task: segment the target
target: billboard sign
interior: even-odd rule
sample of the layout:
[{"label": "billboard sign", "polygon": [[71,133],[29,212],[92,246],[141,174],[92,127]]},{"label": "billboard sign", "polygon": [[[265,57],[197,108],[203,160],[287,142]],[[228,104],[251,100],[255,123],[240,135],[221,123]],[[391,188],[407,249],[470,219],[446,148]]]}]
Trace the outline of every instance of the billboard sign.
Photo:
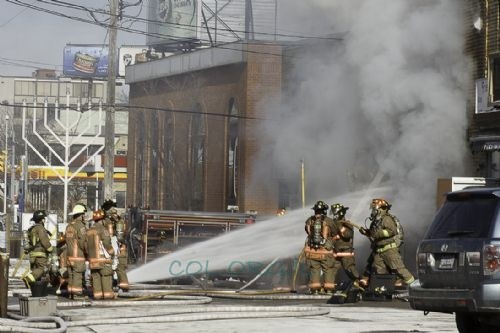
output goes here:
[{"label": "billboard sign", "polygon": [[189,40],[198,40],[201,14],[200,13],[201,9],[200,5],[201,1],[197,0],[150,0],[151,5],[149,13],[149,17],[150,23],[148,27],[148,45],[173,43],[173,44]]},{"label": "billboard sign", "polygon": [[119,48],[119,59],[118,64],[119,68],[118,71],[118,75],[124,77],[125,75],[125,68],[130,65],[133,65],[137,63],[146,62],[152,59],[159,59],[165,55],[169,55],[171,53],[158,53],[153,51],[146,46],[141,46],[125,45]]},{"label": "billboard sign", "polygon": [[104,45],[68,45],[64,48],[63,57],[63,74],[70,77],[83,77],[87,78],[98,77],[107,77],[108,73],[108,47]]},{"label": "billboard sign", "polygon": [[122,46],[119,50],[119,59],[118,63],[119,67],[118,72],[119,76],[125,76],[125,68],[130,65],[137,63],[146,53],[149,47],[145,46]]}]

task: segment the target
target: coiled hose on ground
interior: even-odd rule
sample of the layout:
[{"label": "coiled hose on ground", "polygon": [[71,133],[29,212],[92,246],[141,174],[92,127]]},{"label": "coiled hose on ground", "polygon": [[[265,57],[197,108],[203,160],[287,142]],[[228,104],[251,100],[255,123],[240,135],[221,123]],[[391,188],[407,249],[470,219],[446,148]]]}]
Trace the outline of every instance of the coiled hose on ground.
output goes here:
[{"label": "coiled hose on ground", "polygon": [[[25,318],[16,313],[20,310],[19,305],[10,305],[8,314],[12,319],[1,319],[0,332],[43,333],[65,333],[68,327],[114,324],[157,323],[207,320],[291,317],[325,315],[330,312],[330,308],[309,306],[206,306],[212,301],[211,297],[218,297],[246,299],[322,299],[328,296],[296,295],[284,295],[282,291],[254,291],[238,292],[230,290],[202,290],[198,289],[182,290],[150,289],[146,290],[132,290],[126,293],[120,293],[118,297],[127,299],[88,301],[68,301],[58,302],[56,306],[59,310],[63,309],[87,307],[107,308],[120,307],[130,307],[135,309],[134,314],[125,318],[116,318],[116,314],[101,312],[87,316],[80,311],[73,315],[59,311],[58,316],[39,317]],[[162,286],[146,285],[136,286],[144,289]],[[189,305],[179,309],[179,305]],[[144,311],[139,311],[140,307],[144,307]],[[156,305],[165,305],[160,308]],[[167,305],[177,306],[171,308]]]}]

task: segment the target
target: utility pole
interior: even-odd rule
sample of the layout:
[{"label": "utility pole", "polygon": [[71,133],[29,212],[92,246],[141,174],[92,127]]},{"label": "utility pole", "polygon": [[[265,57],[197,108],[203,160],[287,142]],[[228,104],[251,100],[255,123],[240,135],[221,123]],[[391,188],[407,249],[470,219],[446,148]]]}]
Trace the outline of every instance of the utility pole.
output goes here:
[{"label": "utility pole", "polygon": [[115,199],[113,179],[114,171],[115,119],[115,94],[116,82],[117,54],[116,50],[117,46],[118,0],[110,0],[110,11],[109,38],[108,69],[107,101],[108,107],[106,108],[105,129],[105,150],[104,173],[104,200],[109,199]]},{"label": "utility pole", "polygon": [[[11,226],[9,218],[7,215],[7,175],[9,170],[7,166],[8,164],[8,133],[9,115],[6,115],[5,120],[5,149],[4,172],[4,212],[5,234],[5,243],[6,253],[8,257],[10,254],[10,236],[11,230],[10,226]],[[13,190],[11,186],[11,191]]]},{"label": "utility pole", "polygon": [[[5,115],[5,145],[4,166],[4,188],[3,213],[6,214],[7,212],[7,181],[8,167],[7,169],[8,161],[8,131],[9,115]],[[4,218],[6,218],[6,215],[4,215]]]}]

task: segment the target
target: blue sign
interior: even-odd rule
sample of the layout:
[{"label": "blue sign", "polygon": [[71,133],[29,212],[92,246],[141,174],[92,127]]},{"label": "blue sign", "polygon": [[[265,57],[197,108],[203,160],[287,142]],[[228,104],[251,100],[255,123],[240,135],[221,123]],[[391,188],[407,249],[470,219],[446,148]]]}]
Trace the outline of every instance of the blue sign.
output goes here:
[{"label": "blue sign", "polygon": [[107,77],[108,73],[108,49],[107,45],[92,46],[86,45],[68,45],[64,48],[63,57],[63,75],[71,77],[83,77],[87,78],[96,77]]}]

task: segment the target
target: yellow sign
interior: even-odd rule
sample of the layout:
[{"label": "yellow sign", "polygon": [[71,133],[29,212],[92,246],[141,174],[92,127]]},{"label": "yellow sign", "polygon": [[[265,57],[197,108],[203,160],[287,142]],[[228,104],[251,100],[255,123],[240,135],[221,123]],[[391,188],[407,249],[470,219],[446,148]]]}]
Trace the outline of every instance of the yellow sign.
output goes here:
[{"label": "yellow sign", "polygon": [[[32,166],[28,166],[28,178],[33,180],[36,179],[46,180],[59,179],[60,175],[63,179],[65,170],[64,167],[54,167]],[[97,172],[93,173],[83,172],[77,172],[72,179],[100,180],[104,180],[104,172]],[[127,180],[127,173],[118,173],[114,172],[114,180]],[[72,177],[74,172],[68,171],[68,177]]]}]

